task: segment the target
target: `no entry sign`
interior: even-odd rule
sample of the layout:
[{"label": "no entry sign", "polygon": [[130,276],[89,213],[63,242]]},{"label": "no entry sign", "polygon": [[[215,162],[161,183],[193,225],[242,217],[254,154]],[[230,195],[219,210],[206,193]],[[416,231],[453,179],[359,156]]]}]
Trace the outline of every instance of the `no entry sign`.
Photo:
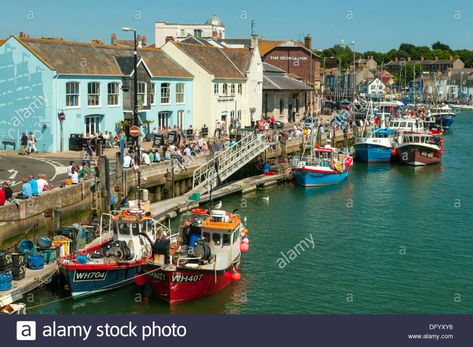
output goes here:
[{"label": "no entry sign", "polygon": [[140,127],[135,126],[131,126],[129,130],[130,136],[134,137],[138,137],[140,133],[139,128]]}]

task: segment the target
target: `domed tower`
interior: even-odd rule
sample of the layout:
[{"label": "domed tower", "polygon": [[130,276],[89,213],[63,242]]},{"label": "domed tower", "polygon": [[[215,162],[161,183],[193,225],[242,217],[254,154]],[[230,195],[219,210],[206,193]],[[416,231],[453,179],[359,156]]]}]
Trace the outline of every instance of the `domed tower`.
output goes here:
[{"label": "domed tower", "polygon": [[225,37],[225,26],[223,20],[215,14],[209,18],[204,24],[212,26],[212,38],[215,39],[224,39]]}]

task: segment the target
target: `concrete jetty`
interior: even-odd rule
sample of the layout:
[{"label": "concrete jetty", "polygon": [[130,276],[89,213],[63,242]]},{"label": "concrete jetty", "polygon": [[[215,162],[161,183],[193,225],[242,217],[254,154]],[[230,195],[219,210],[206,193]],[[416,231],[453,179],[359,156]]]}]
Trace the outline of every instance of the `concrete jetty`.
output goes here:
[{"label": "concrete jetty", "polygon": [[43,269],[37,270],[33,270],[27,269],[26,272],[25,278],[21,280],[12,282],[13,285],[11,289],[7,291],[0,291],[0,308],[17,301],[20,300],[28,293],[42,285],[48,282],[50,277],[58,268],[56,263],[52,263],[50,264],[46,264]]}]

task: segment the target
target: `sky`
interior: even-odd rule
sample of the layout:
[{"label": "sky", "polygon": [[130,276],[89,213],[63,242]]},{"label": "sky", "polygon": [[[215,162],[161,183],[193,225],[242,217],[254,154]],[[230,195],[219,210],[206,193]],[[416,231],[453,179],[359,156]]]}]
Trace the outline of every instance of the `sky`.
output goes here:
[{"label": "sky", "polygon": [[394,0],[388,1],[376,0],[323,0],[212,0],[84,0],[0,0],[0,39],[24,32],[34,37],[61,37],[69,41],[88,41],[101,38],[105,43],[110,43],[110,34],[114,32],[122,39],[131,38],[131,34],[119,31],[124,26],[132,26],[142,35],[146,35],[150,43],[154,43],[154,23],[159,20],[182,23],[204,23],[212,14],[217,14],[225,23],[227,38],[239,38],[250,37],[251,20],[255,19],[257,34],[268,39],[297,40],[309,33],[313,36],[313,44],[316,49],[328,48],[341,41],[354,42],[356,51],[374,50],[384,52],[399,46],[403,42],[429,46],[436,41],[444,42],[454,49],[473,49],[473,0],[426,1],[414,0]]}]

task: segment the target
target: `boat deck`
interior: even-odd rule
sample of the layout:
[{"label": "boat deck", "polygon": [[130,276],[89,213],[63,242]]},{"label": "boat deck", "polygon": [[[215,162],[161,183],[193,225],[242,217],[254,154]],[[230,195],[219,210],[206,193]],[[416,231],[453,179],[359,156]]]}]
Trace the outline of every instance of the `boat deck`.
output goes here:
[{"label": "boat deck", "polygon": [[24,295],[35,289],[43,284],[47,283],[49,278],[58,268],[56,262],[51,264],[46,264],[43,269],[37,270],[26,269],[26,274],[24,279],[17,281],[12,281],[12,288],[7,291],[0,291],[0,307],[3,307],[9,304],[17,301],[22,299]]}]

